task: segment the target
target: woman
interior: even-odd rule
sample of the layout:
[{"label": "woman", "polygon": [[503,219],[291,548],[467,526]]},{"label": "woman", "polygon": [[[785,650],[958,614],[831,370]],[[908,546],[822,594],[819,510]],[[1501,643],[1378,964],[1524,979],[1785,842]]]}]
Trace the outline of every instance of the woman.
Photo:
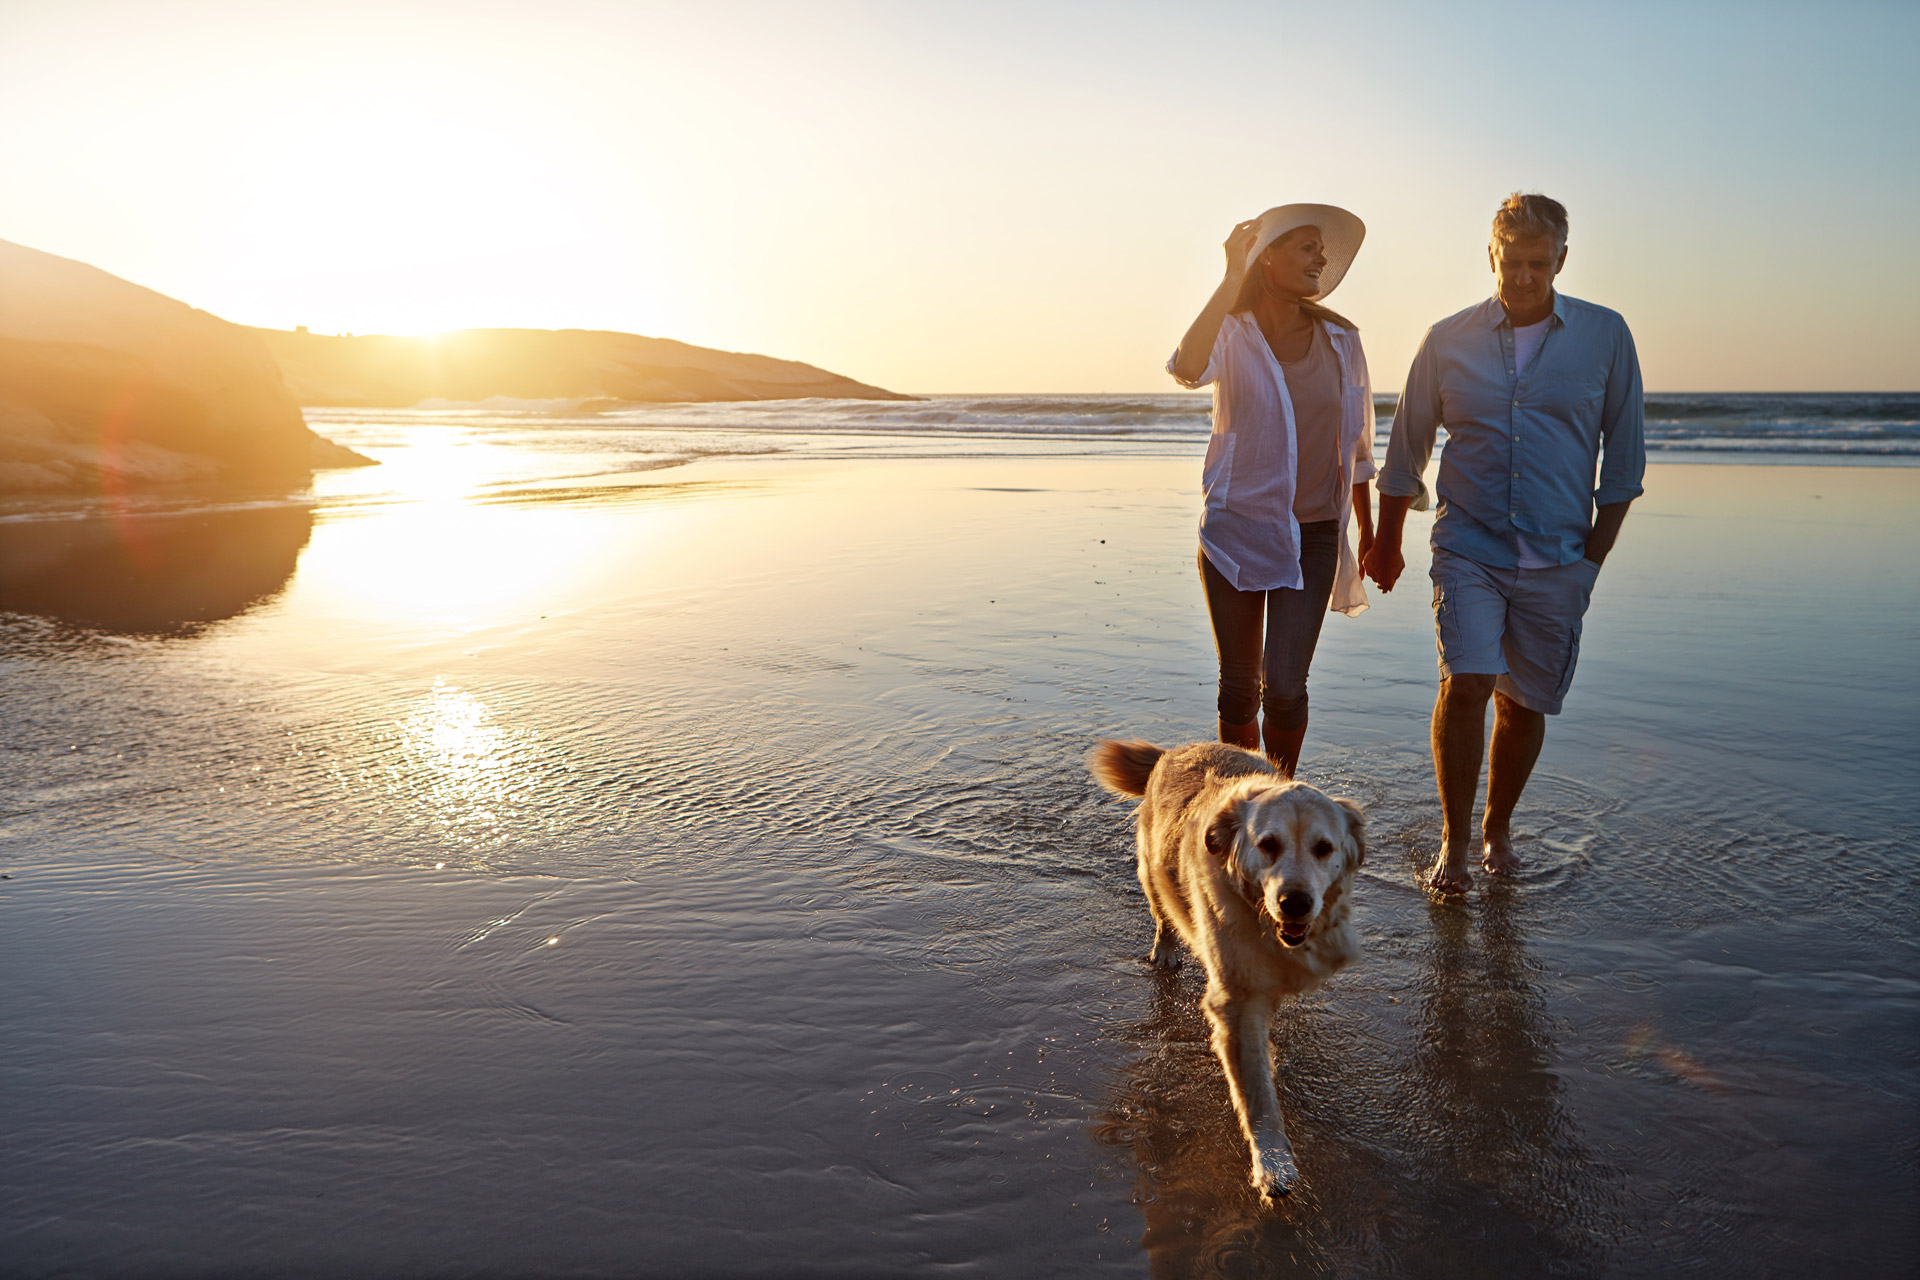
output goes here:
[{"label": "woman", "polygon": [[1374,420],[1370,381],[1356,326],[1318,304],[1338,285],[1365,235],[1357,217],[1333,206],[1293,203],[1237,225],[1226,242],[1226,275],[1169,360],[1168,371],[1187,388],[1214,385],[1213,431],[1204,465],[1199,564],[1220,662],[1218,706],[1220,740],[1267,753],[1289,778],[1297,766],[1308,720],[1307,675],[1328,607],[1353,616],[1368,607],[1356,555],[1347,542],[1348,507],[1359,526],[1360,557],[1374,538],[1370,497]]}]

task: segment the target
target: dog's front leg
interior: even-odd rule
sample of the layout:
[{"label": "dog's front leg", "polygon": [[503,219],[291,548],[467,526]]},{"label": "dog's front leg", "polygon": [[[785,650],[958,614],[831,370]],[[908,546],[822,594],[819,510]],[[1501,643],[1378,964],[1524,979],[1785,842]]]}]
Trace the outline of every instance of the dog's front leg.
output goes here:
[{"label": "dog's front leg", "polygon": [[1213,1027],[1212,1044],[1220,1061],[1252,1155],[1251,1182],[1264,1198],[1288,1194],[1300,1178],[1281,1113],[1273,1076],[1269,1036],[1271,1016],[1270,1002],[1262,998],[1237,998],[1222,991],[1210,990],[1202,1005]]}]

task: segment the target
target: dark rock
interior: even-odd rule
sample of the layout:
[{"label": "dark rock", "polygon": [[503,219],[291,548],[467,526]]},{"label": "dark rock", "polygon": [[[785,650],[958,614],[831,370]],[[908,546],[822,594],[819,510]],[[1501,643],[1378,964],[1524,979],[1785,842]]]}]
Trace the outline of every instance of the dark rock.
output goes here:
[{"label": "dark rock", "polygon": [[370,462],[311,433],[264,343],[249,330],[84,264],[0,240],[0,491],[102,491],[183,482],[284,485],[305,483],[315,465],[356,465]]}]

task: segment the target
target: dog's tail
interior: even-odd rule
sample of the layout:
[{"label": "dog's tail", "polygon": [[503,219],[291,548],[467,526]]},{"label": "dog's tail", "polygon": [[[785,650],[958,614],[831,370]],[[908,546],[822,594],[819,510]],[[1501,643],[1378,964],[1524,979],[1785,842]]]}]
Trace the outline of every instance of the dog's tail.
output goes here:
[{"label": "dog's tail", "polygon": [[1100,784],[1117,795],[1144,796],[1148,779],[1156,764],[1165,753],[1163,749],[1140,740],[1122,741],[1108,739],[1100,742],[1092,752],[1088,762],[1091,773]]}]

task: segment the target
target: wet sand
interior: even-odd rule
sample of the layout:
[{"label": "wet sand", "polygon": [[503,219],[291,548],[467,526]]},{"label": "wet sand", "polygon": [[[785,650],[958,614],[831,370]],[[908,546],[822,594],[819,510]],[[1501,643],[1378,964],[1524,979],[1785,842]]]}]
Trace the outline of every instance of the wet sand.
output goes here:
[{"label": "wet sand", "polygon": [[[0,701],[0,1066],[10,1103],[0,1242],[11,1275],[594,1275],[1402,1275],[1900,1275],[1916,1257],[1920,1032],[1914,877],[1920,470],[1658,465],[1597,590],[1576,684],[1517,819],[1530,869],[1514,884],[1431,906],[1413,880],[1439,829],[1424,741],[1434,673],[1421,524],[1410,529],[1408,583],[1361,618],[1328,620],[1302,776],[1367,805],[1375,844],[1355,906],[1367,954],[1328,989],[1284,1013],[1275,1050],[1307,1190],[1262,1211],[1194,1003],[1198,977],[1146,971],[1147,916],[1131,874],[1127,810],[1090,787],[1080,760],[1102,734],[1184,742],[1210,731],[1212,655],[1192,566],[1191,459],[753,460],[397,502],[323,501],[299,529],[282,517],[224,587],[185,567],[213,513],[119,522],[112,556],[95,534],[0,545],[10,574]],[[123,561],[144,566],[138,609],[87,585]]]}]

